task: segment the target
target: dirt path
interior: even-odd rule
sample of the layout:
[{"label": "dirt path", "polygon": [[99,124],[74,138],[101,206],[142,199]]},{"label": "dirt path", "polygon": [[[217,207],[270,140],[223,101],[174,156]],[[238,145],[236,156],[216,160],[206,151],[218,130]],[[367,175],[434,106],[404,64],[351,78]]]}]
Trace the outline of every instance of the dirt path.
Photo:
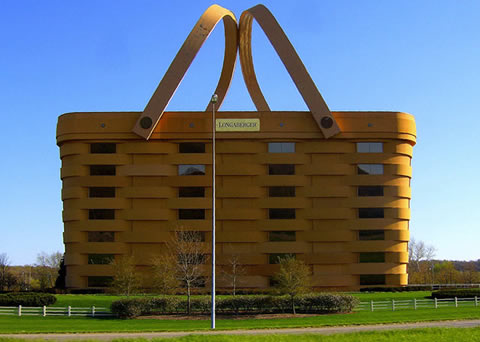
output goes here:
[{"label": "dirt path", "polygon": [[447,321],[427,322],[396,324],[370,325],[358,326],[323,327],[315,328],[297,328],[275,329],[237,330],[204,331],[178,332],[156,332],[114,333],[90,333],[68,334],[0,334],[0,337],[4,337],[28,339],[40,339],[61,341],[78,340],[90,340],[109,341],[120,338],[143,338],[147,339],[158,338],[168,338],[179,337],[189,335],[250,335],[283,334],[318,334],[327,335],[339,333],[349,333],[365,331],[375,331],[439,327],[471,328],[480,326],[480,320],[463,320],[461,321]]}]

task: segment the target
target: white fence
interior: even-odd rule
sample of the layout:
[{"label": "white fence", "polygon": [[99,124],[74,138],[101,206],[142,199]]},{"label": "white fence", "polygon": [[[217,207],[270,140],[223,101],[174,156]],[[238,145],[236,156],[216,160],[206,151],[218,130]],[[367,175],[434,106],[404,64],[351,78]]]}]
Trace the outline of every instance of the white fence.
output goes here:
[{"label": "white fence", "polygon": [[41,307],[25,307],[20,305],[16,307],[4,307],[0,306],[0,315],[32,316],[66,316],[70,317],[74,316],[103,317],[108,317],[115,316],[107,308],[99,307],[91,306],[93,307],[49,307],[45,306]]},{"label": "white fence", "polygon": [[440,299],[419,299],[397,300],[377,301],[361,302],[355,309],[355,311],[370,311],[389,310],[391,311],[411,309],[415,310],[420,309],[435,309],[449,307],[478,307],[480,303],[480,299],[476,297],[470,298],[456,298]]}]

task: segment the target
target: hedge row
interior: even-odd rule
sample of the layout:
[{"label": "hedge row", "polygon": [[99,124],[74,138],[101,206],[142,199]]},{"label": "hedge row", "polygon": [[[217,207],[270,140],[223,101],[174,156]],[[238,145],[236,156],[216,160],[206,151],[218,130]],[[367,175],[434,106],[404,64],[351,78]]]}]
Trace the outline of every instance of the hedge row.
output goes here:
[{"label": "hedge row", "polygon": [[453,297],[462,298],[471,298],[476,297],[474,296],[480,297],[480,288],[472,288],[468,289],[449,289],[434,291],[430,297],[439,299],[446,298],[455,298]]},{"label": "hedge row", "polygon": [[[111,308],[113,313],[122,318],[132,318],[144,315],[163,314],[178,314],[187,312],[187,300],[176,297],[148,297],[144,298],[138,298],[124,299],[113,302]],[[289,296],[269,296],[265,295],[251,296],[240,296],[242,295],[216,299],[216,312],[221,313],[282,313],[291,311],[291,301]],[[351,312],[358,302],[356,298],[348,295],[326,294],[308,294],[296,298],[295,303],[296,311],[304,313],[336,313]],[[210,313],[211,302],[210,297],[205,296],[201,297],[196,297],[191,299],[191,311],[195,313],[200,313],[205,314]]]},{"label": "hedge row", "polygon": [[433,287],[429,286],[404,286],[402,287],[372,287],[360,288],[360,292],[401,292],[420,291],[431,291]]},{"label": "hedge row", "polygon": [[18,306],[18,305],[35,307],[38,306],[46,306],[54,304],[56,302],[56,298],[53,294],[39,293],[6,293],[4,294],[0,294],[0,306]]}]

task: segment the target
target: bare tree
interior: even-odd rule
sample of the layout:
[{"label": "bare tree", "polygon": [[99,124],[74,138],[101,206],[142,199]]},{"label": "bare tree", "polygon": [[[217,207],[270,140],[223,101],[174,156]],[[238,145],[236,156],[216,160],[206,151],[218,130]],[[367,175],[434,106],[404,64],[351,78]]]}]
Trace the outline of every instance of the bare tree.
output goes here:
[{"label": "bare tree", "polygon": [[123,256],[118,259],[112,262],[114,270],[114,276],[112,284],[112,288],[117,292],[123,295],[129,296],[131,294],[140,287],[140,279],[136,271],[135,266],[135,260],[134,256]]},{"label": "bare tree", "polygon": [[238,282],[238,278],[242,275],[245,274],[245,270],[244,266],[240,263],[239,257],[237,254],[233,254],[228,260],[228,263],[226,269],[224,268],[222,271],[224,278],[231,284],[233,297],[234,296],[236,295],[236,290]]},{"label": "bare tree", "polygon": [[58,251],[50,254],[43,252],[37,254],[36,272],[37,271],[40,284],[40,288],[43,290],[49,288],[53,288],[55,285],[55,281],[57,277],[63,255],[64,254]]},{"label": "bare tree", "polygon": [[179,230],[181,231],[176,231],[171,241],[167,243],[167,254],[174,256],[177,259],[172,263],[174,267],[174,273],[179,283],[186,287],[187,303],[187,314],[191,314],[191,292],[192,288],[198,287],[202,280],[204,272],[204,264],[206,261],[206,247],[202,240],[202,235],[197,231],[189,231]]},{"label": "bare tree", "polygon": [[5,253],[1,253],[0,256],[0,291],[3,291],[7,286],[7,282],[9,275],[9,269],[10,261],[8,255]]},{"label": "bare tree", "polygon": [[426,283],[431,273],[431,282],[434,283],[433,274],[434,274],[432,260],[435,255],[436,251],[434,246],[425,244],[423,241],[417,241],[412,237],[408,245],[409,259],[409,273],[411,278],[417,280],[422,280],[423,277],[423,283]]},{"label": "bare tree", "polygon": [[278,272],[274,277],[274,279],[277,283],[276,287],[284,294],[288,294],[290,296],[292,308],[292,313],[295,314],[295,297],[302,293],[307,292],[310,288],[310,269],[304,262],[293,257],[292,256],[282,258],[279,260],[280,268]]}]

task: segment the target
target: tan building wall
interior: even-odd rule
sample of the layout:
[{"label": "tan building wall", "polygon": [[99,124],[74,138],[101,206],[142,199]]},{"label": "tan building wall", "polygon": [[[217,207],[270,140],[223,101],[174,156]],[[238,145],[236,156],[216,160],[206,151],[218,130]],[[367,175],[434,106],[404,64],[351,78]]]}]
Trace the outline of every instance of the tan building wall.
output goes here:
[{"label": "tan building wall", "polygon": [[[407,284],[407,245],[409,237],[411,160],[416,131],[414,120],[410,114],[391,112],[332,112],[342,132],[327,141],[309,112],[218,112],[216,118],[260,118],[260,132],[217,132],[216,174],[217,192],[217,264],[225,264],[231,255],[237,254],[247,270],[240,280],[240,287],[265,288],[279,266],[268,262],[270,254],[291,253],[311,266],[313,283],[315,287],[349,289],[378,284],[394,286]],[[148,278],[152,256],[165,251],[165,243],[177,229],[206,231],[206,245],[211,240],[211,112],[165,112],[148,142],[130,131],[141,113],[71,113],[62,115],[58,121],[57,138],[62,162],[64,239],[66,251],[67,288],[95,287],[112,274],[112,266],[88,263],[97,254],[134,255],[140,271]],[[180,142],[205,142],[205,153],[179,153]],[[178,198],[179,187],[204,187],[204,198]],[[205,175],[178,176],[179,165],[205,165]],[[205,209],[205,219],[179,220],[179,209]],[[269,165],[294,164],[294,175],[269,175]],[[272,153],[268,151],[270,142],[294,142],[294,152]],[[295,187],[295,197],[269,197],[269,187]],[[357,152],[357,142],[381,142],[382,152]],[[115,143],[115,153],[92,153],[91,145],[101,143]],[[294,211],[295,219],[269,219],[269,209],[282,209],[279,214]],[[287,231],[296,241],[280,242],[270,240],[274,231]],[[383,168],[382,174],[359,174],[359,165],[362,170],[377,172]],[[378,196],[359,196],[359,191],[363,194],[372,192]],[[217,287],[226,286],[219,277]],[[92,173],[111,173],[115,175],[92,175]],[[110,242],[88,242],[94,240],[114,240]],[[373,215],[378,218],[360,218]],[[91,232],[114,232],[97,234]]]}]

